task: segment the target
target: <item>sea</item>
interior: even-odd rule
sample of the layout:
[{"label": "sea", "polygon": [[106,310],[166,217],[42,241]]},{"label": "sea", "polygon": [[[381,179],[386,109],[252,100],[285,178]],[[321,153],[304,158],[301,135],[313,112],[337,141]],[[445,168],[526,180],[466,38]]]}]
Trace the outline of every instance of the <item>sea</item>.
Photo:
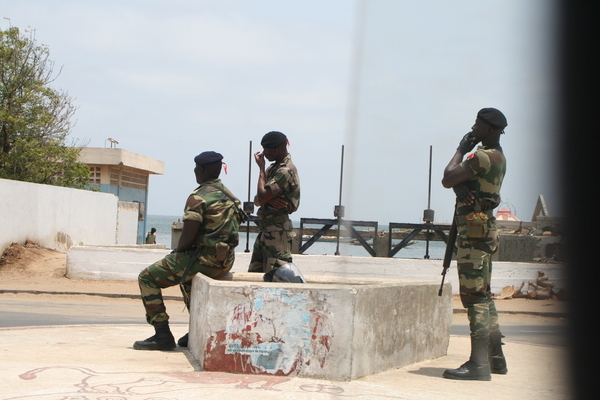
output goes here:
[{"label": "sea", "polygon": [[[443,260],[446,246],[444,242],[438,241],[419,241],[412,241],[410,245],[405,247],[395,254],[394,258],[424,259],[426,258]],[[156,243],[163,244],[169,249],[171,248],[171,227],[173,223],[181,220],[181,216],[148,215],[146,227],[148,231],[153,227],[156,228]],[[334,255],[338,249],[338,244],[334,241],[319,240],[306,250],[303,254],[322,255]],[[370,254],[359,244],[354,244],[352,241],[341,239],[339,246],[339,254],[347,256],[357,256],[370,257]],[[240,233],[240,242],[235,251],[252,250],[257,233]],[[387,226],[381,225],[379,229],[388,230]],[[299,227],[299,221],[293,222],[295,227]],[[399,241],[394,240],[391,246],[395,246]]]}]

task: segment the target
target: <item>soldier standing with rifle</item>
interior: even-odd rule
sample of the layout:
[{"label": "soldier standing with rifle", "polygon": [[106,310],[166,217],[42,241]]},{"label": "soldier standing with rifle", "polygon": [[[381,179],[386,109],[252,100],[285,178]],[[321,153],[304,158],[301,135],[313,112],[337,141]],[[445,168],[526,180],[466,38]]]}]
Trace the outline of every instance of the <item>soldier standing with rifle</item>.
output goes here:
[{"label": "soldier standing with rifle", "polygon": [[[506,170],[506,160],[499,142],[507,123],[506,119],[502,112],[494,108],[485,108],[479,111],[471,132],[467,133],[462,139],[454,155],[444,171],[442,182],[443,186],[454,190],[457,197],[454,223],[457,231],[457,266],[459,275],[460,297],[463,305],[467,310],[471,339],[471,355],[469,360],[457,369],[448,369],[443,373],[444,378],[464,380],[491,380],[491,373],[507,374],[506,361],[503,354],[497,312],[490,290],[492,267],[491,257],[498,250],[498,236],[493,210],[500,202],[500,189]],[[467,153],[471,152],[477,143],[481,143],[477,150],[463,159]],[[454,247],[454,242],[447,245]]]}]

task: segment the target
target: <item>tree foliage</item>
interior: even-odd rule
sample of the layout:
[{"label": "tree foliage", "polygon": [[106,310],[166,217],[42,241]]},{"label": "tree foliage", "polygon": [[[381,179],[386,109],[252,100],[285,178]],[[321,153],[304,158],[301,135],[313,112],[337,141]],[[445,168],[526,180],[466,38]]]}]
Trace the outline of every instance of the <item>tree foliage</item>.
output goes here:
[{"label": "tree foliage", "polygon": [[71,120],[76,110],[71,98],[66,94],[49,86],[58,75],[54,76],[54,64],[49,58],[49,48],[44,45],[37,45],[33,31],[25,31],[24,35],[17,27],[10,27],[5,30],[0,29],[0,178],[71,187],[84,188],[89,179],[89,168],[85,164],[78,162],[79,149],[66,143],[72,126]]}]

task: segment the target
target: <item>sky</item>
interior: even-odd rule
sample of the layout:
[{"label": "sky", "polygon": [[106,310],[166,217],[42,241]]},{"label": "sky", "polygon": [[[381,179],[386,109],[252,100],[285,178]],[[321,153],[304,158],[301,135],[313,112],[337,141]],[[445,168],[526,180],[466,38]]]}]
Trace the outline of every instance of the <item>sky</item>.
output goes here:
[{"label": "sky", "polygon": [[551,215],[560,215],[556,169],[556,94],[554,2],[542,0],[455,0],[450,2],[441,0],[214,0],[132,1],[2,0],[0,28],[34,29],[37,43],[47,45],[58,76],[52,86],[69,94],[78,108],[70,138],[89,147],[111,147],[108,138],[116,139],[120,148],[165,162],[165,174],[150,177],[148,214],[181,216],[186,198],[196,186],[193,157],[206,150],[222,152],[229,171],[221,176],[226,186],[243,201],[254,197],[258,170],[249,153],[259,151],[261,137],[270,130],[282,131],[289,137],[289,150],[299,171],[302,191],[300,208],[292,218],[331,218],[341,196],[349,220],[420,223],[426,208],[435,210],[435,223],[451,223],[455,195],[441,185],[442,174],[463,135],[469,131],[480,108],[495,107],[503,111],[509,122],[501,141],[509,165],[501,193],[504,204],[522,220],[530,221],[539,196],[543,195]]}]

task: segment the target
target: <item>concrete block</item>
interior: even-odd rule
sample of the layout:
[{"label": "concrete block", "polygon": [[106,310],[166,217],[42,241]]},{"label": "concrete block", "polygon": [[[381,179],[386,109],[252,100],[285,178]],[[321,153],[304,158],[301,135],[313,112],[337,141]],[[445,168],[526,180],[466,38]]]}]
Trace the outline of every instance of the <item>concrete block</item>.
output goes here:
[{"label": "concrete block", "polygon": [[519,262],[517,261],[534,262],[535,251],[538,246],[539,238],[532,236],[500,235],[499,238],[499,251],[493,256],[493,260],[504,261],[512,261]]},{"label": "concrete block", "polygon": [[388,257],[390,250],[389,236],[389,232],[381,231],[375,236],[373,243],[373,248],[376,254],[376,257]]},{"label": "concrete block", "polygon": [[176,249],[178,245],[183,229],[183,222],[179,221],[172,223],[171,232],[171,249]]},{"label": "concrete block", "polygon": [[405,280],[306,276],[307,284],[272,283],[262,282],[262,274],[234,273],[231,281],[216,281],[199,274],[194,278],[191,301],[189,350],[205,371],[282,376],[295,376],[343,381],[354,379],[419,362],[444,356],[447,350],[452,316],[451,287],[446,283],[443,295],[438,297],[439,282]]},{"label": "concrete block", "polygon": [[126,246],[75,246],[71,247],[67,255],[66,272],[66,276],[71,279],[92,280],[114,280],[135,281],[142,270],[157,261],[163,258],[170,253],[170,250],[166,250],[164,245],[128,245]]}]

